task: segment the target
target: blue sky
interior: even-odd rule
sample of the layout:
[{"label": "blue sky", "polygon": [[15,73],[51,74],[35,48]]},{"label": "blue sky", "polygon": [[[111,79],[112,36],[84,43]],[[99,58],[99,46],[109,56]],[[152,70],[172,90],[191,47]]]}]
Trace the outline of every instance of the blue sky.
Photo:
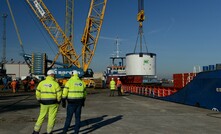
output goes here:
[{"label": "blue sky", "polygon": [[[143,22],[144,28],[144,34],[149,52],[157,54],[157,74],[159,78],[170,78],[175,73],[181,73],[192,72],[194,66],[198,66],[213,65],[221,62],[221,0],[144,0],[144,4],[146,20]],[[110,63],[109,57],[111,56],[116,48],[115,41],[116,36],[120,38],[120,45],[121,55],[133,52],[136,42],[138,31],[138,22],[136,21],[136,17],[138,8],[136,0],[108,0],[105,16],[99,40],[94,58],[90,66],[95,72],[103,72]],[[33,52],[44,52],[48,54],[49,59],[53,59],[57,50],[55,45],[27,5],[25,5],[25,0],[10,0],[11,6],[18,26],[25,51],[30,54]],[[75,0],[75,32],[74,41],[75,49],[79,55],[81,52],[81,44],[80,40],[83,32],[90,2],[89,0]],[[7,50],[6,55],[8,60],[12,58],[16,60],[22,60],[24,59],[20,56],[21,50],[17,36],[10,15],[7,19]],[[65,0],[57,0],[52,2],[52,0],[44,0],[46,5],[62,28],[64,27]],[[5,0],[0,0],[0,14],[9,12]],[[3,26],[1,17],[0,22],[0,34],[2,39]],[[2,51],[2,47],[0,46],[0,51]],[[2,45],[2,40],[0,43]]]}]

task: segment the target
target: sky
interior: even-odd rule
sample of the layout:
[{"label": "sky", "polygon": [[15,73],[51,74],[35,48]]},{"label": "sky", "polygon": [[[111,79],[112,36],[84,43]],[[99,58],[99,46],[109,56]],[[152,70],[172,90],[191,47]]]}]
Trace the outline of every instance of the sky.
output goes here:
[{"label": "sky", "polygon": [[[194,66],[200,66],[202,71],[202,66],[221,64],[221,0],[144,0],[144,9],[146,18],[143,24],[143,30],[148,52],[156,54],[156,69],[158,78],[172,78],[173,74],[180,73],[186,73],[193,72]],[[113,54],[116,49],[116,38],[118,37],[120,41],[120,53],[123,57],[128,53],[133,53],[135,47],[138,34],[138,28],[139,24],[136,19],[138,10],[138,4],[137,0],[108,0],[104,19],[96,51],[90,66],[95,72],[103,72],[111,62],[109,58]],[[34,52],[44,52],[48,54],[49,59],[53,59],[57,51],[56,46],[34,15],[24,0],[9,0],[11,5],[24,47],[26,53],[30,54]],[[6,28],[6,40],[7,44],[6,51],[6,56],[7,60],[13,59],[23,61],[23,57],[20,55],[21,49],[12,20],[5,0],[0,0],[0,14],[6,13],[8,14]],[[80,41],[82,36],[88,11],[89,10],[90,0],[75,0],[74,29],[74,46],[78,54],[80,54],[82,45]],[[65,6],[65,0],[51,0],[43,0],[48,8],[62,28],[64,28]],[[0,21],[0,39],[2,40],[3,28],[3,20],[1,16]],[[0,42],[0,52],[2,55],[2,41]]]}]

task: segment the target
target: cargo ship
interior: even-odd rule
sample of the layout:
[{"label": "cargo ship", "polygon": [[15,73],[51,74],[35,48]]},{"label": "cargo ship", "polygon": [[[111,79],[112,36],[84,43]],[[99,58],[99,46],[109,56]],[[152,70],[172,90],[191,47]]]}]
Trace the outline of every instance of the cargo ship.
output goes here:
[{"label": "cargo ship", "polygon": [[[215,64],[217,65],[208,65],[213,67],[209,69],[203,69],[203,71],[196,73],[186,73],[174,74],[173,77],[174,81],[174,85],[170,87],[160,86],[153,86],[143,85],[142,83],[138,84],[129,84],[125,83],[123,84],[123,88],[124,92],[128,92],[129,93],[147,97],[150,97],[162,100],[169,101],[182,104],[199,107],[202,108],[210,109],[216,111],[220,111],[221,109],[221,69],[220,64]],[[204,67],[209,68],[208,66],[204,66]]]},{"label": "cargo ship", "polygon": [[[217,111],[221,111],[221,66],[220,64],[205,66],[203,67],[203,71],[186,73],[174,74],[173,76],[174,84],[170,86],[165,86],[157,79],[156,72],[156,53],[149,53],[146,46],[143,47],[145,40],[143,30],[143,21],[145,20],[144,9],[144,1],[138,1],[138,9],[137,20],[139,24],[138,34],[134,51],[135,52],[126,54],[126,65],[124,68],[126,73],[124,75],[120,75],[119,71],[114,71],[113,67],[118,70],[116,66],[112,66],[107,68],[106,76],[107,82],[106,80],[107,87],[112,77],[116,82],[116,77],[120,77],[122,84],[123,91],[129,93],[147,97],[150,97],[162,100],[174,102],[213,110]],[[138,41],[139,43],[140,52],[136,52],[136,48],[138,45]],[[146,48],[146,52],[143,52],[143,48]]]},{"label": "cargo ship", "polygon": [[111,62],[109,66],[108,65],[105,72],[104,70],[104,76],[106,80],[106,86],[109,87],[109,83],[112,77],[113,78],[116,80],[117,80],[117,78],[121,77],[126,76],[126,68],[125,61],[126,57],[125,56],[121,56],[120,53],[119,44],[120,46],[119,41],[119,40],[120,39],[116,38],[116,44],[115,42],[116,48],[116,52],[115,50],[113,56],[110,57]]},{"label": "cargo ship", "polygon": [[158,85],[158,86],[162,85],[162,81],[161,83],[157,78],[156,73],[156,54],[154,53],[143,52],[141,53],[129,53],[125,55],[127,56],[120,56],[119,51],[119,42],[117,38],[116,40],[116,44],[117,48],[115,53],[117,55],[110,57],[111,63],[112,64],[107,67],[104,75],[106,79],[106,85],[108,86],[111,79],[114,78],[115,82],[119,77],[123,83],[128,84],[141,84],[141,83],[145,85]]},{"label": "cargo ship", "polygon": [[[106,82],[107,88],[112,77],[116,81],[119,77],[122,82],[122,87],[124,92],[146,97],[150,97],[166,101],[169,101],[182,104],[204,108],[209,109],[216,111],[220,111],[221,109],[221,64],[203,66],[201,70],[185,73],[173,74],[173,85],[169,86],[165,86],[157,79],[156,72],[156,53],[130,53],[125,55],[127,57],[114,56],[116,57],[109,57],[112,61],[112,65],[108,66],[105,74],[106,78]],[[115,64],[115,61],[120,59],[119,64]]]}]

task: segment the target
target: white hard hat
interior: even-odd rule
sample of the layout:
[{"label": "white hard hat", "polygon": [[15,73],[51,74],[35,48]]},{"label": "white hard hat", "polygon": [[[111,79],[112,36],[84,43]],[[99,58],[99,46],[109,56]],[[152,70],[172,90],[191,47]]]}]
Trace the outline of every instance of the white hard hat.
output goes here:
[{"label": "white hard hat", "polygon": [[56,73],[55,72],[54,70],[48,70],[47,75],[51,75]]},{"label": "white hard hat", "polygon": [[72,75],[78,74],[78,71],[74,70],[72,71]]},{"label": "white hard hat", "polygon": [[114,78],[111,79],[114,80]]},{"label": "white hard hat", "polygon": [[121,78],[116,78],[119,80]]}]

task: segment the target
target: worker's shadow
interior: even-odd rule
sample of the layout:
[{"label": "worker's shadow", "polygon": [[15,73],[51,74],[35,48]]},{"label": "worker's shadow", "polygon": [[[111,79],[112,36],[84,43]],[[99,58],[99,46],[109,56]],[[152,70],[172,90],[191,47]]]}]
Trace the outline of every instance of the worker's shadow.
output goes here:
[{"label": "worker's shadow", "polygon": [[[81,122],[81,127],[88,126],[86,125],[94,124],[94,123],[102,121],[104,118],[105,117],[108,115],[102,115],[104,116],[89,119],[82,121]],[[68,131],[70,131],[74,130],[75,125],[73,125],[69,127]],[[54,129],[53,133],[60,131],[64,130],[63,129],[63,128],[55,130]],[[59,133],[57,134],[63,134],[61,133],[63,132]]]},{"label": "worker's shadow", "polygon": [[[120,115],[109,119],[98,122],[97,123],[92,125],[88,128],[86,128],[82,130],[79,131],[83,134],[87,134],[92,132],[95,131],[95,130],[107,125],[111,124],[122,119],[122,117],[124,116]],[[92,124],[91,122],[90,124]]]},{"label": "worker's shadow", "polygon": [[[86,127],[84,126],[89,126],[91,127],[89,127],[79,131],[83,134],[85,134],[90,133],[104,126],[108,125],[121,119],[122,119],[122,115],[117,116],[106,120],[104,120],[104,117],[107,117],[107,115],[102,115],[104,116],[89,119],[82,121],[81,122],[81,128]],[[75,125],[74,125],[70,126],[70,127],[68,131],[69,132],[74,130]],[[53,133],[60,131],[62,131],[62,129],[57,129],[59,130],[54,130]],[[61,133],[63,132],[59,133],[57,134],[63,134]],[[92,125],[91,126],[90,125],[90,124],[94,124]]]}]

